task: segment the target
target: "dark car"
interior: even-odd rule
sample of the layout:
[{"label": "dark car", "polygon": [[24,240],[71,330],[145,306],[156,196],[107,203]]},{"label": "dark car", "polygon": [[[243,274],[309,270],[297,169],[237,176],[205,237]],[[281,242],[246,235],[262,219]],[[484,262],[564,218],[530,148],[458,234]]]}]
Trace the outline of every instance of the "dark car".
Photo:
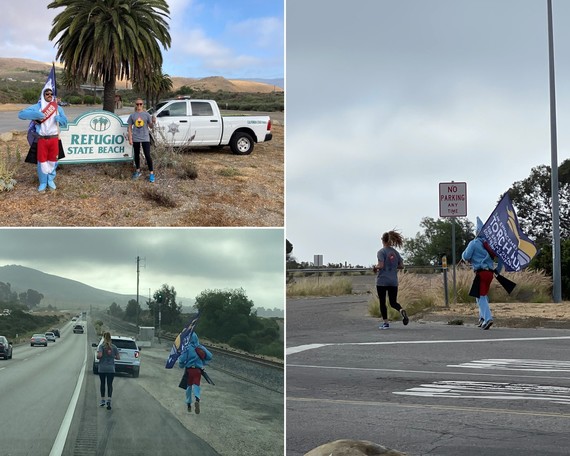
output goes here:
[{"label": "dark car", "polygon": [[60,330],[56,328],[52,329],[51,328],[50,332],[54,333],[55,336],[59,338],[61,337],[60,332]]},{"label": "dark car", "polygon": [[76,324],[73,329],[73,333],[77,333],[82,334],[84,333],[84,329],[83,325],[79,324]]},{"label": "dark car", "polygon": [[0,336],[0,356],[4,358],[5,359],[12,359],[12,343],[8,341],[8,339],[4,336]]}]

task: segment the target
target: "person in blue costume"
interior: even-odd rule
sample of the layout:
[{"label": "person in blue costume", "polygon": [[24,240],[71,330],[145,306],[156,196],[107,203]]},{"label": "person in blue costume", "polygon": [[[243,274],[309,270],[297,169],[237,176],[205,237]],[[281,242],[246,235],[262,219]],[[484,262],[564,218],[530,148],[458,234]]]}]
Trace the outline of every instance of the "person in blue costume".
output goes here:
[{"label": "person in blue costume", "polygon": [[37,104],[31,106],[20,111],[18,117],[22,120],[29,120],[35,122],[35,134],[37,137],[37,170],[39,182],[38,191],[42,193],[49,187],[52,191],[56,189],[55,181],[57,164],[59,153],[59,128],[67,126],[68,120],[63,109],[59,106],[51,88],[47,87],[42,90],[41,97]]},{"label": "person in blue costume", "polygon": [[470,263],[475,273],[474,284],[472,288],[474,292],[479,309],[479,321],[478,326],[485,330],[489,329],[493,323],[493,319],[489,304],[488,295],[489,289],[495,273],[500,273],[503,267],[503,263],[498,256],[496,265],[484,238],[482,231],[483,225],[482,221],[477,216],[476,238],[472,240],[462,254],[462,260]]},{"label": "person in blue costume", "polygon": [[200,343],[197,334],[193,331],[190,341],[188,345],[178,360],[180,368],[185,368],[187,377],[186,399],[187,409],[191,413],[193,395],[195,400],[195,413],[199,415],[200,411],[201,389],[200,382],[202,371],[207,363],[212,359],[212,354],[207,348]]}]

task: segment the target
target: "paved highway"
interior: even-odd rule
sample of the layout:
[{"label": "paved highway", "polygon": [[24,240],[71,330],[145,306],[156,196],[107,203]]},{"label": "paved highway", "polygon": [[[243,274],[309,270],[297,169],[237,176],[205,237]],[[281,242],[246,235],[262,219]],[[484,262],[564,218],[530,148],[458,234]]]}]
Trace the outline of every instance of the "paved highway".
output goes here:
[{"label": "paved highway", "polygon": [[104,455],[153,455],[194,454],[214,456],[220,454],[203,440],[187,430],[177,419],[133,379],[129,376],[118,374],[114,382],[114,408],[109,411],[98,406],[99,384],[98,377],[91,373],[92,351],[87,334],[72,334],[71,325],[67,324],[63,329],[61,338],[45,347],[18,346],[14,348],[13,360],[0,361],[0,455],[9,456]]},{"label": "paved highway", "polygon": [[298,456],[323,443],[342,438],[369,440],[414,455],[488,455],[517,456],[521,454],[566,455],[570,444],[570,356],[567,349],[570,339],[570,331],[563,330],[494,328],[485,332],[473,326],[451,326],[440,323],[420,323],[412,319],[407,327],[395,321],[387,331],[377,329],[378,321],[367,315],[367,295],[328,298],[287,300],[287,344],[286,455]]}]

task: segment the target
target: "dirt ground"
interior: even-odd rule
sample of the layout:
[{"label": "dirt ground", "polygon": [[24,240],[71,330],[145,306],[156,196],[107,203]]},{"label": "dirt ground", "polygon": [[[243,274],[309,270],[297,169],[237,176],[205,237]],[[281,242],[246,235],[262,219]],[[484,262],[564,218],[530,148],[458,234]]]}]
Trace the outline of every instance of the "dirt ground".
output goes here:
[{"label": "dirt ground", "polygon": [[[13,190],[0,192],[0,203],[2,207],[2,226],[71,226],[102,227],[179,226],[268,227],[284,227],[284,132],[283,113],[276,113],[272,118],[273,139],[266,143],[256,144],[253,153],[247,156],[234,155],[227,147],[220,150],[200,149],[180,151],[173,155],[158,156],[156,151],[152,152],[155,165],[156,184],[149,184],[144,160],[142,164],[143,178],[136,181],[131,180],[132,163],[76,164],[59,165],[56,181],[57,190],[41,194],[37,193],[37,177],[34,165],[23,162],[28,150],[25,132],[13,132],[12,140],[0,141],[0,173],[8,153],[12,157],[11,166],[14,170],[13,178],[18,182]],[[194,180],[182,171],[193,168],[198,174]],[[15,105],[0,105],[0,110],[14,110],[20,108]]]},{"label": "dirt ground", "polygon": [[[570,301],[564,301],[560,303],[489,303],[493,314],[494,326],[501,327],[541,327],[570,329]],[[416,318],[427,321],[451,322],[461,320],[466,324],[476,323],[478,318],[477,307],[475,302],[469,304],[459,303],[455,304],[450,303],[449,308],[443,307],[435,308],[418,315]]]},{"label": "dirt ground", "polygon": [[[494,327],[529,327],[570,328],[570,301],[564,301],[560,303],[539,303],[517,302],[503,303],[491,302],[490,305],[494,320]],[[409,316],[412,320],[435,321],[444,323],[461,321],[465,324],[476,324],[478,319],[478,310],[474,298],[472,303],[454,303],[451,297],[449,307],[442,306],[432,308],[419,314]],[[353,293],[362,294],[374,293],[372,276],[352,276]]]}]

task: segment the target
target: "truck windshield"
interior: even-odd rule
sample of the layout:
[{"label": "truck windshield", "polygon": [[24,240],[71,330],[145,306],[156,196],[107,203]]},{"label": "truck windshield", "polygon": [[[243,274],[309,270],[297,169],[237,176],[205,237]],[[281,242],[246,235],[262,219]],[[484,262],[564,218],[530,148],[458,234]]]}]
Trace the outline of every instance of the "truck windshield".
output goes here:
[{"label": "truck windshield", "polygon": [[148,109],[148,111],[147,112],[152,115],[158,111],[163,106],[168,102],[159,102],[155,107]]}]

